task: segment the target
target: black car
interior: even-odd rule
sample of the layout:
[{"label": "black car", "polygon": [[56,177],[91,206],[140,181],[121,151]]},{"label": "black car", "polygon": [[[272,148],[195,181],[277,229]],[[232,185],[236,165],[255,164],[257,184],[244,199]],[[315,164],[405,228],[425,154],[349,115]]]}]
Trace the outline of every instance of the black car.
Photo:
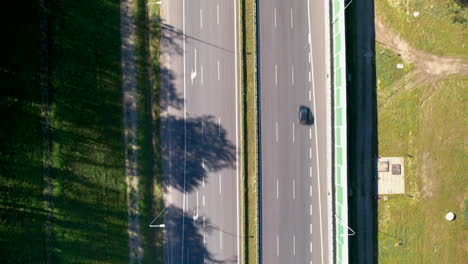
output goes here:
[{"label": "black car", "polygon": [[313,118],[311,110],[307,107],[302,105],[303,106],[300,106],[298,111],[299,113],[299,120],[300,124],[305,125],[309,125],[313,124]]}]

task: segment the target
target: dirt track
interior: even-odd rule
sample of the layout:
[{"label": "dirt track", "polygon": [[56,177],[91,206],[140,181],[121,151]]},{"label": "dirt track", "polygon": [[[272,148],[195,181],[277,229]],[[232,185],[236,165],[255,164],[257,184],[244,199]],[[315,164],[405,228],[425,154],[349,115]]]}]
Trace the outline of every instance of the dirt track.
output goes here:
[{"label": "dirt track", "polygon": [[383,24],[383,23],[377,16],[375,19],[376,41],[397,53],[408,63],[413,63],[416,71],[425,75],[424,77],[429,81],[434,81],[434,79],[445,77],[449,75],[468,75],[468,64],[463,63],[461,59],[451,57],[437,56],[419,50],[411,46],[397,34],[392,31]]}]

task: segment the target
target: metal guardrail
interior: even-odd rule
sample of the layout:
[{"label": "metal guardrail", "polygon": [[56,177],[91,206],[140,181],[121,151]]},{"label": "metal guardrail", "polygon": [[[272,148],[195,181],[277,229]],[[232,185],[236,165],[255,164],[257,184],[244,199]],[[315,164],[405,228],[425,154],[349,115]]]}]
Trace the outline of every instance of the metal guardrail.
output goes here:
[{"label": "metal guardrail", "polygon": [[332,10],[332,19],[331,23],[332,31],[332,43],[333,87],[333,93],[334,97],[333,106],[333,126],[334,132],[333,153],[334,201],[334,211],[335,247],[334,254],[335,263],[340,264],[347,264],[349,259],[348,254],[348,205],[347,196],[348,192],[347,187],[347,126],[346,97],[347,99],[346,86],[346,65],[345,32],[345,18],[344,16],[345,4],[343,0],[332,0],[331,6]]}]

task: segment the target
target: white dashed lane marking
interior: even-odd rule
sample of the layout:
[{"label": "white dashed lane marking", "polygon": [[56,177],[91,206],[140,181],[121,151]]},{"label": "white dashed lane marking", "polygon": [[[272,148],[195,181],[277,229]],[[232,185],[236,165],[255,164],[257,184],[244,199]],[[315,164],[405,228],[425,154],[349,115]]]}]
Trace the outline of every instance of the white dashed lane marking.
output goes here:
[{"label": "white dashed lane marking", "polygon": [[276,245],[277,257],[279,257],[279,237],[277,234],[276,241]]}]

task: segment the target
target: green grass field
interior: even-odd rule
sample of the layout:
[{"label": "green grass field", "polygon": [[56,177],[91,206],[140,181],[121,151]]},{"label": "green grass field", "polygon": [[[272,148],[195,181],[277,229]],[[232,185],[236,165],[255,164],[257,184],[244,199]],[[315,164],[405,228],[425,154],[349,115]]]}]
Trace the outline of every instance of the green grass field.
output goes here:
[{"label": "green grass field", "polygon": [[59,262],[72,263],[126,263],[128,258],[127,237],[127,217],[124,169],[124,148],[123,144],[120,67],[120,16],[119,1],[94,1],[90,2],[56,1],[50,3],[50,60],[52,93],[53,155],[53,163],[56,170],[54,199],[55,209],[55,256]]},{"label": "green grass field", "polygon": [[[119,1],[58,1],[48,1],[49,74],[51,95],[52,155],[52,176],[55,186],[53,199],[55,220],[52,258],[59,263],[128,263],[127,231],[127,217],[124,170],[124,152],[122,126],[120,63],[120,16]],[[38,9],[35,5],[18,5],[4,10],[12,16],[3,17],[7,32],[13,41],[9,43],[3,43],[2,49],[6,54],[6,59],[2,59],[2,87],[1,107],[2,111],[1,166],[1,183],[0,207],[2,211],[0,229],[1,263],[41,263],[46,261],[44,229],[43,179],[41,123],[40,109],[41,101],[38,78],[39,52],[38,32],[39,28]]]},{"label": "green grass field", "polygon": [[[375,0],[376,15],[381,18],[386,25],[402,36],[409,44],[418,49],[437,55],[442,55],[453,56],[463,58],[466,62],[468,59],[468,46],[464,45],[468,37],[468,2],[464,0],[443,0],[435,1],[413,0]],[[415,11],[419,12],[419,16],[415,17],[412,15]]]},{"label": "green grass field", "polygon": [[[410,72],[413,68],[413,64],[407,64],[396,54],[390,50],[385,48],[381,45],[377,43],[376,46],[376,65],[379,65],[376,70],[377,80],[377,88],[379,92],[385,92],[386,96],[390,96],[394,93],[392,88],[392,84],[401,78],[406,74]],[[402,64],[404,65],[403,69],[398,69],[396,64]]]},{"label": "green grass field", "polygon": [[[22,4],[9,3],[3,6],[0,19],[5,35],[12,39],[18,39],[24,41],[4,41],[0,42],[2,57],[0,61],[0,110],[2,114],[0,134],[0,263],[39,263],[43,261],[45,252],[44,246],[43,227],[45,219],[43,205],[42,130],[40,110],[41,98],[38,76],[40,55],[36,52],[39,45],[38,26],[38,8],[29,6],[24,9]],[[9,14],[19,9],[23,10],[13,16]]]},{"label": "green grass field", "polygon": [[[379,108],[379,156],[403,156],[408,153],[413,158],[405,157],[406,183],[406,192],[413,198],[403,195],[390,196],[388,201],[379,201],[379,263],[463,263],[467,258],[467,240],[468,230],[464,223],[464,203],[467,193],[464,161],[466,156],[464,145],[464,128],[468,124],[463,110],[467,97],[465,88],[468,84],[468,77],[455,77],[450,79],[418,87],[413,90],[401,92],[384,107]],[[443,218],[448,211],[452,211],[459,216],[456,221],[449,223]]]},{"label": "green grass field", "polygon": [[[467,125],[466,108],[468,76],[449,76],[444,79],[433,79],[422,83],[409,85],[405,80],[413,69],[413,65],[405,65],[404,70],[395,68],[394,64],[404,62],[395,54],[376,43],[376,65],[378,101],[378,142],[379,156],[405,156],[405,174],[406,195],[390,195],[388,201],[378,200],[378,258],[380,263],[463,263],[468,257],[468,229],[466,215],[467,182],[464,174],[466,170],[465,161],[466,153],[464,132]],[[407,42],[414,47],[433,54],[458,57],[466,60],[468,56],[464,43],[467,38],[467,19],[466,1],[388,1],[380,0],[375,2],[377,15]],[[448,222],[443,218],[450,210],[458,216],[454,222]],[[412,15],[414,11],[420,11],[420,16],[416,18]]]}]

